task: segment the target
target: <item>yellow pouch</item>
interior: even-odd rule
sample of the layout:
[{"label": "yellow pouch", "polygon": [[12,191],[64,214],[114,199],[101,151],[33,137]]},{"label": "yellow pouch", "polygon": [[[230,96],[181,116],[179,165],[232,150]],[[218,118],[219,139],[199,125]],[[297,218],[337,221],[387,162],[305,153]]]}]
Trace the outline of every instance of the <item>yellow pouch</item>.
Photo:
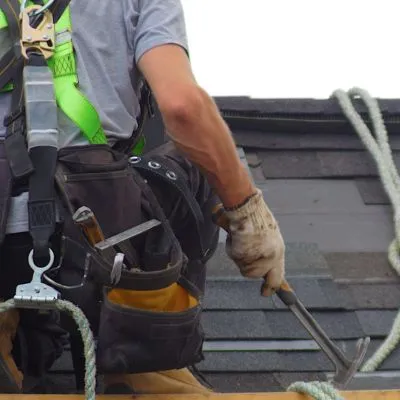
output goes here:
[{"label": "yellow pouch", "polygon": [[176,283],[175,283],[165,288],[156,290],[137,291],[125,289],[112,289],[108,294],[108,300],[118,305],[158,312],[181,312],[194,307],[198,305],[198,300],[188,293],[183,287]]}]

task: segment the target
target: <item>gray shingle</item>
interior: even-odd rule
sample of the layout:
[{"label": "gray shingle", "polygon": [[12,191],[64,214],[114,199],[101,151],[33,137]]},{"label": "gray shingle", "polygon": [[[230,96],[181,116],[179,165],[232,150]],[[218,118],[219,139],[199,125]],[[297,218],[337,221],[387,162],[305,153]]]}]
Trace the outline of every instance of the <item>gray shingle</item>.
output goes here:
[{"label": "gray shingle", "polygon": [[[306,279],[294,277],[289,282],[300,300],[307,308],[316,310],[323,309],[323,310],[328,309],[334,310],[335,309],[344,309],[348,308],[349,299],[340,291],[338,286],[330,279]],[[278,309],[286,309],[287,307],[277,296],[273,296],[273,301]]]},{"label": "gray shingle", "polygon": [[[243,371],[266,372],[333,372],[334,368],[329,359],[320,351],[285,351],[277,352],[270,351],[266,352],[207,352],[205,355],[205,360],[199,364],[199,369],[206,372],[238,372]],[[397,348],[382,364],[379,369],[381,371],[400,371],[400,348]],[[343,351],[346,356],[351,359],[355,353],[356,340],[349,341],[334,341]],[[372,340],[368,349],[366,360],[373,354],[382,342],[381,340]]]},{"label": "gray shingle", "polygon": [[[346,390],[375,390],[373,391],[382,390],[399,390],[400,375],[400,371],[386,371],[384,372],[360,373],[356,374],[348,385]],[[327,378],[331,380],[332,374],[327,374]]]},{"label": "gray shingle", "polygon": [[249,168],[251,175],[252,178],[256,185],[258,185],[264,183],[265,183],[265,178],[261,166],[257,166],[259,167],[249,167]]},{"label": "gray shingle", "polygon": [[257,153],[253,152],[250,152],[245,150],[245,153],[248,165],[250,166],[248,167],[255,168],[261,166],[261,161],[258,156]]},{"label": "gray shingle", "polygon": [[397,311],[383,310],[360,310],[355,312],[356,313],[363,330],[367,336],[377,337],[382,336],[387,336],[390,331],[395,318],[397,314]]},{"label": "gray shingle", "polygon": [[353,212],[347,213],[342,212],[321,214],[314,213],[306,214],[292,214],[276,213],[275,215],[280,225],[283,236],[287,242],[297,242],[316,243],[321,252],[382,252],[387,251],[388,244],[392,241],[393,237],[392,218],[391,211],[383,206],[374,206],[374,209],[365,214]]},{"label": "gray shingle", "polygon": [[[205,297],[205,308],[211,310],[216,310],[220,309],[229,310],[255,310],[288,309],[277,296],[266,298],[259,295],[261,284],[259,280],[247,280],[240,278],[236,279],[218,278],[210,278],[207,282],[207,287]],[[311,309],[347,309],[349,301],[340,289],[332,280],[323,278],[315,279],[306,279],[297,277],[293,277],[290,281],[299,298],[305,306]]]},{"label": "gray shingle", "polygon": [[355,183],[363,200],[365,204],[370,205],[381,205],[390,204],[389,199],[383,188],[382,183],[377,179],[356,179]]},{"label": "gray shingle", "polygon": [[[370,177],[377,176],[377,170],[374,162],[367,151],[298,151],[295,150],[291,151],[267,151],[259,152],[259,156],[262,161],[264,175],[268,178],[295,178],[299,179],[304,178],[339,178],[362,177]],[[398,152],[394,152],[393,157],[398,168],[400,164],[400,156]]]},{"label": "gray shingle", "polygon": [[213,311],[203,313],[202,321],[207,340],[222,339],[255,339],[272,338],[273,336],[271,324],[267,321],[263,312],[261,311]]},{"label": "gray shingle", "polygon": [[277,213],[326,213],[333,214],[333,213],[354,211],[360,213],[365,213],[371,210],[364,204],[356,187],[352,180],[328,180],[314,179],[310,180],[292,179],[273,179],[259,185],[269,206]]},{"label": "gray shingle", "polygon": [[261,184],[265,182],[265,178],[261,166],[257,166],[259,167],[249,167],[252,178],[256,185],[257,185]]},{"label": "gray shingle", "polygon": [[271,372],[288,371],[292,372],[301,371],[329,371],[333,370],[329,361],[324,354],[317,352],[306,352],[303,351],[299,352],[219,352],[207,353],[204,360],[198,366],[201,371],[208,372],[239,372],[244,371],[253,372]]},{"label": "gray shingle", "polygon": [[344,280],[366,282],[369,280],[383,280],[392,281],[393,283],[400,282],[400,279],[397,274],[390,265],[387,258],[387,251],[383,252],[356,252],[346,253],[342,252],[324,253],[324,257],[326,260],[333,277],[338,280]]},{"label": "gray shingle", "polygon": [[[341,134],[339,139],[337,133],[321,132],[321,134],[297,132],[296,133],[286,132],[266,132],[254,130],[254,131],[238,129],[234,131],[234,137],[237,144],[246,148],[262,150],[308,150],[312,149],[317,150],[364,150],[365,147],[359,138],[356,133],[352,134]],[[396,150],[400,150],[400,137],[393,135],[390,139],[392,149]]]},{"label": "gray shingle", "polygon": [[271,298],[265,298],[260,295],[261,282],[256,280],[252,281],[240,279],[241,280],[217,280],[217,278],[210,278],[207,282],[207,286],[204,301],[205,308],[209,310],[215,310],[222,309],[227,310],[231,309],[236,310],[256,310],[271,309],[275,308]]},{"label": "gray shingle", "polygon": [[[333,339],[355,339],[364,336],[364,332],[354,312],[346,312],[341,311],[337,312],[313,312],[311,313],[322,328]],[[286,311],[278,312],[275,311],[271,312],[265,312],[267,323],[274,337],[282,339],[313,339],[306,330],[290,311]]]},{"label": "gray shingle", "polygon": [[[287,277],[301,276],[326,277],[330,277],[330,270],[326,261],[322,254],[319,251],[317,245],[310,243],[286,243],[286,259],[285,264]],[[214,255],[209,261],[207,267],[207,276],[210,277],[221,276],[219,277],[228,276],[240,277],[241,275],[238,268],[234,263],[226,254],[224,243],[220,243],[218,246]]]},{"label": "gray shingle", "polygon": [[400,285],[396,284],[374,284],[368,285],[356,284],[346,285],[346,290],[351,294],[356,308],[361,309],[398,309],[400,302]]},{"label": "gray shingle", "polygon": [[[269,311],[264,313],[260,311],[208,311],[203,314],[202,320],[207,340],[258,339],[303,340],[312,340],[310,335],[290,311]],[[329,335],[332,339],[354,339],[365,335],[355,312],[342,312],[312,312],[312,314],[321,326]],[[388,333],[386,324],[384,332]],[[366,315],[364,319],[369,318]]]}]

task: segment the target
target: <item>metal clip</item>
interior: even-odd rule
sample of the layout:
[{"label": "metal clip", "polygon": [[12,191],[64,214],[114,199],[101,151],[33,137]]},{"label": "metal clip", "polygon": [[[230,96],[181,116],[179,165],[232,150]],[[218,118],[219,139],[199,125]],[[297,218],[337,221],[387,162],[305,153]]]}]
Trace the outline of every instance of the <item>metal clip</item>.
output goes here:
[{"label": "metal clip", "polygon": [[24,58],[28,59],[27,51],[39,51],[46,60],[53,55],[55,47],[55,28],[52,13],[47,9],[42,11],[41,15],[41,20],[39,24],[36,28],[32,27],[30,23],[30,19],[36,10],[36,14],[43,8],[39,5],[32,5],[22,10],[20,15],[21,25],[21,52]]},{"label": "metal clip", "polygon": [[29,253],[28,260],[29,265],[33,271],[33,276],[30,283],[18,285],[16,289],[16,293],[14,297],[14,300],[18,307],[24,308],[45,309],[50,309],[54,307],[54,303],[60,298],[60,293],[51,287],[41,282],[42,274],[52,267],[55,257],[53,251],[49,248],[50,259],[47,265],[41,268],[36,265],[33,259],[33,250]]}]

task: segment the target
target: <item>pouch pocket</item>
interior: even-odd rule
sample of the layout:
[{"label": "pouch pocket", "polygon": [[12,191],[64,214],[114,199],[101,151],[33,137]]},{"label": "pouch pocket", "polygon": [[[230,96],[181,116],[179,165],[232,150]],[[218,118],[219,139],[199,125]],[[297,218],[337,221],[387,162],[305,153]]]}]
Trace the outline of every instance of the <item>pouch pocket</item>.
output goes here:
[{"label": "pouch pocket", "polygon": [[113,290],[104,292],[104,299],[101,312],[97,358],[99,367],[102,373],[139,373],[183,368],[196,363],[203,359],[202,347],[204,339],[204,334],[200,323],[201,305],[198,299],[177,283],[156,291],[131,291]]},{"label": "pouch pocket", "polygon": [[[129,166],[127,158],[119,153],[113,151],[110,147],[101,145],[94,146],[72,147],[60,150],[56,176],[57,183],[63,199],[66,206],[72,215],[79,207],[85,206],[91,209],[99,223],[106,238],[124,231],[144,222],[141,207],[142,192],[132,179],[132,170]],[[138,257],[131,248],[132,254],[127,254],[128,258],[133,260]]]}]

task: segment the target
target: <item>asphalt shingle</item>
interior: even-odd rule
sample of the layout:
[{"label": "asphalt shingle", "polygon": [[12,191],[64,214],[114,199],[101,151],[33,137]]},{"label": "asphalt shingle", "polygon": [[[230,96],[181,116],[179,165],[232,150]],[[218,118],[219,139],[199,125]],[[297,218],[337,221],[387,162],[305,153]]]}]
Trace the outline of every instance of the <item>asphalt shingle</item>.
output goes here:
[{"label": "asphalt shingle", "polygon": [[297,242],[316,243],[322,252],[385,252],[393,238],[393,226],[391,211],[383,206],[378,206],[368,213],[344,212],[318,214],[314,213],[305,214],[297,213],[290,214],[276,213],[275,215],[280,225],[282,233],[286,241],[291,242]]},{"label": "asphalt shingle", "polygon": [[347,211],[368,213],[372,210],[364,204],[356,187],[352,180],[332,180],[314,179],[310,180],[302,179],[273,179],[257,185],[263,192],[265,198],[269,205],[275,213],[289,214],[326,213],[330,214]]},{"label": "asphalt shingle", "polygon": [[365,335],[373,337],[386,337],[389,333],[392,327],[395,318],[398,312],[394,310],[384,310],[360,310],[356,311],[356,314],[363,331],[364,331]]},{"label": "asphalt shingle", "polygon": [[389,199],[383,188],[382,183],[377,179],[356,179],[355,183],[363,200],[366,205],[386,205],[390,204]]},{"label": "asphalt shingle", "polygon": [[[261,284],[260,280],[249,280],[242,278],[233,278],[229,280],[225,278],[210,278],[207,282],[207,288],[204,301],[204,305],[207,310],[260,310],[287,309],[277,296],[266,298],[259,296]],[[330,279],[323,278],[311,279],[305,279],[301,277],[294,277],[289,281],[299,297],[306,307],[317,310],[322,309],[328,309],[333,310],[340,309],[344,310],[349,308],[349,300],[335,283]]]},{"label": "asphalt shingle", "polygon": [[[259,130],[253,130],[253,131],[241,129],[234,130],[234,137],[237,144],[246,148],[254,149],[254,151],[273,150],[363,150],[366,148],[359,138],[356,133],[340,134],[340,140],[338,140],[338,134],[324,132],[319,135],[314,133],[300,132],[267,132]],[[390,138],[391,147],[395,150],[400,150],[400,136],[395,136]]]},{"label": "asphalt shingle", "polygon": [[[239,372],[245,370],[255,372],[295,372],[299,371],[306,372],[334,372],[334,367],[332,363],[322,351],[272,351],[244,352],[226,351],[224,352],[207,352],[205,355],[205,360],[199,364],[199,370],[206,372]],[[379,366],[379,371],[397,371],[400,361],[400,349],[398,348]],[[355,353],[356,340],[349,341],[337,341],[335,342],[343,351],[346,356],[351,359]],[[383,342],[380,340],[375,340],[370,343],[367,353],[366,360],[370,357]]]},{"label": "asphalt shingle", "polygon": [[[288,277],[295,277],[300,276],[305,277],[330,277],[331,273],[325,258],[319,250],[317,245],[312,243],[286,243],[285,262],[286,273]],[[207,265],[207,277],[240,277],[241,275],[238,268],[234,262],[227,257],[224,243],[220,243],[218,246],[214,255]]]},{"label": "asphalt shingle", "polygon": [[364,283],[371,282],[376,282],[383,281],[395,283],[400,283],[400,278],[391,266],[390,266],[386,252],[377,252],[379,253],[368,251],[370,252],[340,252],[324,253],[324,257],[327,262],[332,275],[335,280]]},{"label": "asphalt shingle", "polygon": [[[373,177],[377,176],[377,169],[375,163],[367,151],[294,151],[265,151],[257,153],[261,159],[265,177],[276,179],[293,178],[298,179],[305,178],[309,179],[328,178],[345,178],[368,177]],[[400,156],[399,152],[394,152],[393,155],[397,168],[400,164]]]}]

